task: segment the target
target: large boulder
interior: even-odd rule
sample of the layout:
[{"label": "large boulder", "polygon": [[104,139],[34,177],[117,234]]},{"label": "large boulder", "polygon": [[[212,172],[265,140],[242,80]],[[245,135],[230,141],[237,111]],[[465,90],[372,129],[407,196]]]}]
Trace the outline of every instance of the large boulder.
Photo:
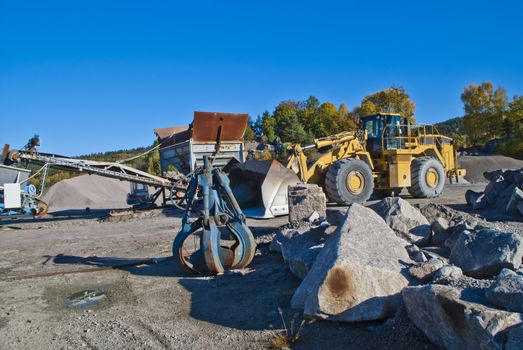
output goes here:
[{"label": "large boulder", "polygon": [[289,223],[294,226],[301,226],[304,222],[309,223],[320,217],[326,217],[326,197],[321,187],[313,184],[301,184],[294,186],[288,186]]},{"label": "large boulder", "polygon": [[490,183],[486,186],[484,193],[487,203],[488,204],[492,204],[495,200],[510,184],[501,177],[488,182]]},{"label": "large boulder", "polygon": [[481,349],[502,349],[506,338],[505,333],[512,327],[517,325],[523,321],[523,315],[490,308],[478,303],[471,302],[460,299],[461,293],[460,289],[442,285],[429,285],[425,286],[404,288],[402,294],[409,318],[434,343],[442,348],[459,350],[468,349],[472,350]]},{"label": "large boulder", "polygon": [[520,266],[523,255],[523,238],[516,234],[507,232],[503,232],[491,229],[480,229],[480,230],[469,232],[466,231],[462,232],[451,250],[450,261],[453,264],[461,268],[466,275],[474,277],[488,277],[496,275],[504,268],[516,269]]},{"label": "large boulder", "polygon": [[488,301],[493,304],[509,311],[511,311],[523,313],[523,276],[515,272],[508,269],[503,269],[495,281],[490,290],[485,293]]},{"label": "large boulder", "polygon": [[398,237],[375,212],[358,204],[353,204],[348,210],[342,223],[326,242],[311,269],[293,296],[291,303],[293,308],[304,310],[304,314],[317,318],[340,321],[362,321],[386,319],[394,314],[401,305],[400,291],[409,284],[407,268],[412,263],[405,248],[409,243]]},{"label": "large boulder", "polygon": [[444,246],[450,249],[452,249],[452,248],[460,236],[462,232],[466,232],[471,231],[477,227],[477,223],[475,222],[470,221],[466,220],[463,220],[459,222],[456,222],[454,226],[449,229],[450,233],[448,238],[444,241]]},{"label": "large boulder", "polygon": [[484,209],[487,205],[487,199],[484,193],[482,192],[476,192],[471,190],[467,190],[465,194],[465,198],[468,205],[469,204],[475,210]]},{"label": "large boulder", "polygon": [[505,350],[521,350],[523,342],[523,324],[513,328],[508,331],[507,341],[505,345]]},{"label": "large boulder", "polygon": [[428,220],[423,216],[419,210],[411,205],[404,199],[397,197],[389,197],[369,207],[378,213],[393,230],[400,237],[412,243],[423,246],[428,244],[430,240],[432,231]]},{"label": "large boulder", "polygon": [[324,242],[329,232],[329,225],[321,225],[307,229],[303,228],[299,229],[282,229],[277,232],[271,243],[271,250],[281,252],[284,261],[288,264],[291,271],[298,278],[303,279],[311,268],[317,256],[321,250]]}]

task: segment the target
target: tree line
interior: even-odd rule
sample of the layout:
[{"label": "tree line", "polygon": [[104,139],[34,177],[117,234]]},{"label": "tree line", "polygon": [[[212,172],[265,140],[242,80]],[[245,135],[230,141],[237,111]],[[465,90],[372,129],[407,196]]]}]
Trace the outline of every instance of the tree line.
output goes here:
[{"label": "tree line", "polygon": [[461,99],[464,105],[464,112],[463,123],[468,144],[476,148],[485,146],[489,142],[493,142],[498,153],[518,158],[523,159],[523,96],[519,95],[515,95],[510,100],[505,89],[501,87],[494,88],[494,85],[490,82],[484,82],[478,85],[476,84],[471,84],[465,88],[461,96]]},{"label": "tree line", "polygon": [[268,143],[283,142],[304,144],[310,143],[315,139],[346,131],[351,131],[357,128],[358,119],[363,116],[380,112],[399,113],[410,118],[412,123],[414,123],[415,104],[402,86],[393,86],[387,89],[366,96],[351,112],[345,103],[341,103],[338,107],[332,103],[327,101],[322,103],[317,97],[311,96],[304,101],[289,100],[280,102],[275,108],[273,112],[265,111],[262,115],[251,121],[245,135],[246,140],[256,140]]},{"label": "tree line", "polygon": [[[253,140],[273,144],[278,142],[307,144],[312,143],[315,138],[319,138],[345,131],[356,130],[359,118],[380,112],[385,113],[398,113],[410,119],[411,125],[416,123],[414,117],[416,106],[414,102],[402,86],[393,85],[389,88],[366,96],[361,102],[350,111],[346,104],[342,103],[337,107],[331,102],[320,102],[318,98],[311,96],[304,101],[289,100],[280,102],[272,112],[266,111],[255,120],[251,120],[245,135],[247,141]],[[480,149],[492,142],[497,153],[523,159],[523,96],[517,95],[510,99],[502,87],[495,88],[491,81],[478,84],[471,84],[465,87],[461,96],[464,109],[464,116],[450,119],[436,124],[441,133],[452,137],[458,148],[469,148]]]},{"label": "tree line", "polygon": [[[280,102],[272,112],[266,111],[255,119],[250,121],[244,137],[246,141],[256,141],[274,144],[279,142],[286,143],[310,144],[315,139],[345,131],[355,130],[361,117],[379,112],[386,113],[398,113],[409,118],[412,125],[416,123],[414,117],[416,106],[410,96],[402,86],[394,85],[389,88],[366,96],[351,111],[344,102],[337,106],[330,102],[322,102],[312,95],[304,101],[289,100]],[[495,88],[491,82],[484,82],[480,84],[471,84],[464,88],[461,98],[464,108],[464,116],[450,119],[436,124],[440,132],[453,138],[457,147],[480,149],[489,143],[494,143],[496,153],[523,159],[523,96],[517,95],[509,98],[505,89],[501,87]],[[84,155],[76,158],[114,162],[133,157],[144,152],[148,147],[142,147],[134,149],[114,151]],[[142,157],[133,159],[128,165],[156,175],[160,174],[159,154],[157,150]],[[79,175],[75,173],[51,170],[47,182],[47,187],[58,181]],[[32,181],[39,185],[40,179],[38,175]],[[157,140],[151,147],[157,145]],[[268,153],[266,157],[273,157]]]}]

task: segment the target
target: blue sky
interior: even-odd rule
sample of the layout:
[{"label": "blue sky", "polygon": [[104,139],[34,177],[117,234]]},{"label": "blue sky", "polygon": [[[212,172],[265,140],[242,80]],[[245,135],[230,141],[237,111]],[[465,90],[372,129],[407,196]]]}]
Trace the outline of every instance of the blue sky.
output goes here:
[{"label": "blue sky", "polygon": [[267,109],[272,110],[279,101],[290,99],[302,100],[310,95],[338,104],[344,101],[351,109],[367,94],[401,83],[417,103],[416,118],[423,122],[435,122],[462,115],[462,106],[459,95],[466,84],[488,80],[507,89],[509,95],[523,94],[523,1],[273,1],[46,1],[0,0],[0,142],[20,148],[33,133],[41,134],[41,151],[72,155],[148,145],[154,141],[153,128],[188,124],[194,110],[250,113],[254,118]]}]

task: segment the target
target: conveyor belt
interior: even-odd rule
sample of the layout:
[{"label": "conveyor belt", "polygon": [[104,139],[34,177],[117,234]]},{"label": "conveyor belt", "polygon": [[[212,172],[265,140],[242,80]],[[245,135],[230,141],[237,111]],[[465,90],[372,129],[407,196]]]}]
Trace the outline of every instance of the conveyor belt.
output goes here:
[{"label": "conveyor belt", "polygon": [[81,172],[122,180],[143,184],[156,187],[170,188],[173,183],[171,180],[150,174],[128,166],[118,163],[77,159],[60,156],[52,154],[38,153],[30,153],[21,151],[19,154],[20,159],[29,160],[32,162],[43,165],[48,165],[49,167],[66,171]]}]

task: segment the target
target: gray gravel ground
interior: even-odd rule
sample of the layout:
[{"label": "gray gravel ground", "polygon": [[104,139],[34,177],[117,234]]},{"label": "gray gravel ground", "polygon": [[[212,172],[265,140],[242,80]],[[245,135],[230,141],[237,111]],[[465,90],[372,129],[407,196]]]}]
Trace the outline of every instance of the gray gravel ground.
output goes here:
[{"label": "gray gravel ground", "polygon": [[[216,277],[187,275],[171,262],[131,267],[114,268],[140,259],[170,255],[173,238],[180,227],[180,213],[172,210],[156,210],[132,219],[98,220],[108,212],[95,210],[88,214],[78,211],[63,211],[42,220],[27,222],[2,222],[0,228],[0,349],[186,349],[201,348],[224,349],[265,349],[283,324],[277,311],[280,307],[287,325],[301,323],[301,315],[290,308],[290,300],[299,283],[290,273],[279,255],[268,252],[268,244],[276,228],[286,223],[286,217],[268,220],[248,220],[260,244],[251,268]],[[296,349],[386,349],[433,349],[432,345],[403,313],[391,320],[379,323],[336,323],[305,320]],[[464,192],[468,189],[481,190],[485,185],[448,186],[441,197],[433,201],[449,205],[458,210],[468,210],[464,204]],[[71,307],[71,296],[84,291],[103,293],[100,304],[83,308]],[[479,212],[500,228],[523,233],[523,223],[514,219]],[[430,201],[409,199],[413,203],[426,203]]]}]

